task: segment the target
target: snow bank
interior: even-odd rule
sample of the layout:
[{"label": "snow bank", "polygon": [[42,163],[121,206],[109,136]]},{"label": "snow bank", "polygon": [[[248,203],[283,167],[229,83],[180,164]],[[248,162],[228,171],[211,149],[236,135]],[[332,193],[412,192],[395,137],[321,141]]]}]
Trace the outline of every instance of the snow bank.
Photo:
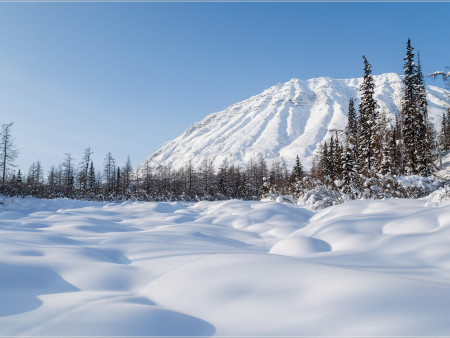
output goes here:
[{"label": "snow bank", "polygon": [[313,335],[317,336],[382,335],[450,335],[450,324],[447,317],[450,310],[450,204],[446,202],[430,207],[425,206],[433,198],[418,200],[355,201],[326,208],[316,213],[296,205],[268,202],[229,201],[189,203],[102,203],[62,200],[12,199],[0,207],[0,336],[57,335],[104,335],[108,336],[161,335],[225,336],[230,335]]}]

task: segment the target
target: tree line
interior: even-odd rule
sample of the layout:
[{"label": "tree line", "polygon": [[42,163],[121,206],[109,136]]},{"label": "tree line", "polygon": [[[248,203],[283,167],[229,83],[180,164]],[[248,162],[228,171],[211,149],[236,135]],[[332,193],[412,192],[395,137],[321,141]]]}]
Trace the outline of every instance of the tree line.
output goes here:
[{"label": "tree line", "polygon": [[329,140],[320,145],[310,172],[304,171],[298,155],[294,166],[290,171],[282,158],[269,163],[262,157],[252,159],[242,168],[224,161],[218,168],[214,167],[211,160],[206,158],[197,166],[187,162],[181,169],[174,169],[170,166],[160,166],[154,170],[149,166],[138,175],[134,173],[129,157],[123,166],[118,165],[111,153],[106,154],[102,168],[97,168],[92,161],[92,150],[87,147],[80,162],[76,163],[71,154],[66,154],[61,164],[53,167],[45,174],[39,161],[33,162],[27,174],[14,170],[14,160],[18,156],[11,137],[12,123],[3,125],[0,134],[0,144],[2,184],[2,193],[11,196],[33,196],[41,198],[57,198],[62,197],[102,201],[120,201],[132,199],[147,201],[187,201],[233,199],[257,200],[263,197],[285,195],[297,199],[305,195],[308,191],[324,189],[342,199],[400,197],[419,197],[428,191],[401,187],[396,177],[406,175],[430,176],[436,170],[436,162],[441,152],[450,151],[450,107],[443,117],[440,133],[437,133],[429,120],[424,79],[419,56],[416,63],[410,39],[408,40],[404,65],[403,89],[400,112],[391,122],[384,111],[380,112],[374,95],[375,88],[371,73],[371,65],[364,55],[364,76],[359,89],[359,102],[356,108],[354,99],[350,99],[348,106],[348,121],[344,131],[334,130]]}]

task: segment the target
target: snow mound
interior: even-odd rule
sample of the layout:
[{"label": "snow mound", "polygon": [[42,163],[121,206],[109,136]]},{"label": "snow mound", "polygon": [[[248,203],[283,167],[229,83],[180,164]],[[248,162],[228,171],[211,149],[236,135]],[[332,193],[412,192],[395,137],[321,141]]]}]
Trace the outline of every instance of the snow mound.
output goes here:
[{"label": "snow mound", "polygon": [[383,228],[383,234],[407,234],[426,233],[434,230],[438,228],[440,224],[437,219],[431,218],[426,215],[411,215],[413,216],[403,218],[399,220],[398,219],[387,223]]},{"label": "snow mound", "polygon": [[303,257],[322,252],[327,252],[332,250],[330,244],[322,240],[310,237],[298,236],[287,238],[276,243],[271,249],[268,253],[297,257]]},{"label": "snow mound", "polygon": [[240,200],[190,203],[150,203],[138,202],[114,203],[79,202],[67,200],[40,200],[28,198],[8,200],[0,209],[0,336],[354,336],[447,336],[450,331],[450,245],[450,203],[445,202],[433,207],[427,207],[428,200],[395,199],[376,201],[354,201],[336,205],[314,212],[298,205]]}]

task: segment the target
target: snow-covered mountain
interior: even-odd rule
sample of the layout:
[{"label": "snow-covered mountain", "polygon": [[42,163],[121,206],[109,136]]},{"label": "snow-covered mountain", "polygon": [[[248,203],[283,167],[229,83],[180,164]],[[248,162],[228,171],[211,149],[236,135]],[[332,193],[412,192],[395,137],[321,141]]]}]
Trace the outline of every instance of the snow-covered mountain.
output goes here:
[{"label": "snow-covered mountain", "polygon": [[[137,167],[137,173],[142,174],[147,166],[155,168],[161,165],[171,165],[175,170],[191,162],[195,167],[205,158],[211,159],[217,169],[226,158],[228,164],[234,163],[242,166],[252,159],[256,159],[261,155],[270,163],[272,159],[283,157],[289,166],[293,165],[297,154],[306,168],[311,168],[314,153],[319,143],[330,137],[334,130],[345,129],[349,98],[354,98],[358,105],[358,91],[362,78],[348,79],[333,79],[320,76],[306,81],[295,79],[272,87],[255,96],[231,106],[222,111],[208,115],[202,120],[194,124],[174,140],[164,143],[160,149],[152,154]],[[374,75],[375,93],[380,111],[385,111],[392,121],[399,108],[402,88],[401,76],[394,73]],[[437,124],[441,121],[449,91],[435,86],[427,86],[430,118]]]}]

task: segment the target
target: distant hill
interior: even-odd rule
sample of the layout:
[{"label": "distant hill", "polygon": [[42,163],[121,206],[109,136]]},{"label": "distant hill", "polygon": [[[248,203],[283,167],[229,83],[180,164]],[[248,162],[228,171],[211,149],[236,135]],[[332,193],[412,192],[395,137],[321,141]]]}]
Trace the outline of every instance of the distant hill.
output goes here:
[{"label": "distant hill", "polygon": [[[330,137],[334,130],[345,129],[349,99],[353,97],[358,105],[358,91],[362,78],[348,79],[336,79],[321,77],[305,81],[297,79],[273,86],[259,94],[229,107],[222,111],[211,114],[191,126],[174,140],[164,143],[161,148],[152,154],[135,168],[138,174],[142,174],[146,167],[156,168],[161,165],[170,165],[177,170],[191,161],[195,167],[206,157],[212,161],[217,169],[226,158],[228,164],[234,163],[242,166],[253,158],[257,159],[261,154],[270,164],[270,160],[283,157],[289,166],[293,165],[298,154],[305,168],[311,168],[314,153],[319,143]],[[393,73],[373,75],[375,86],[375,94],[379,107],[379,111],[385,111],[392,122],[399,110],[402,84],[400,75]],[[435,86],[427,86],[429,110],[429,116],[438,128],[446,105],[449,91]]]}]

